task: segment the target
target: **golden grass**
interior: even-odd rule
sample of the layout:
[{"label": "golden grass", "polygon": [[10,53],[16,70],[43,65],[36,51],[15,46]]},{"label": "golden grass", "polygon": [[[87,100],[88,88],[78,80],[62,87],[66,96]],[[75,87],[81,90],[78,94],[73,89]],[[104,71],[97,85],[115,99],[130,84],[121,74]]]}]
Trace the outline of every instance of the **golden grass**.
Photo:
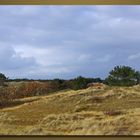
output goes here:
[{"label": "golden grass", "polygon": [[[110,87],[106,86],[102,89],[87,88],[87,89],[75,91],[71,90],[67,91],[62,91],[51,95],[31,97],[17,100],[23,104],[21,104],[14,107],[5,108],[0,110],[0,134],[3,135],[56,135],[140,135],[140,85],[136,86],[130,87]],[[111,115],[114,113],[116,115]]]}]

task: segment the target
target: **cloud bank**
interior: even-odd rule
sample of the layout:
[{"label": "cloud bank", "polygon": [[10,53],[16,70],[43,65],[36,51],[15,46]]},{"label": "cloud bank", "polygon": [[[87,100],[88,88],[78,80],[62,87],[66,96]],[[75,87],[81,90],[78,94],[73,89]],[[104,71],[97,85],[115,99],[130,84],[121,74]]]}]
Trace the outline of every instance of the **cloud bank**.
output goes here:
[{"label": "cloud bank", "polygon": [[128,65],[140,70],[139,57],[140,59],[140,6],[0,6],[0,68],[0,72],[3,72],[11,78],[31,78],[36,79],[61,78],[68,79],[80,75],[88,77],[106,77],[109,71],[116,65]]}]

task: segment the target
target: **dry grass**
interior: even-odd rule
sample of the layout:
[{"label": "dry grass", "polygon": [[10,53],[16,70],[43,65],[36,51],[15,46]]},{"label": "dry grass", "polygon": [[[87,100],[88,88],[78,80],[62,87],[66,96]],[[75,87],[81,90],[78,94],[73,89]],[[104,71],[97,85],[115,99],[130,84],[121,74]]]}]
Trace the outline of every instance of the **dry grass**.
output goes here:
[{"label": "dry grass", "polygon": [[73,90],[61,92],[46,96],[40,96],[21,99],[17,100],[20,104],[13,107],[6,108],[0,110],[0,134],[3,135],[56,135],[140,135],[140,85],[132,87],[110,87],[106,86],[101,89],[88,88],[83,90],[73,91]]}]

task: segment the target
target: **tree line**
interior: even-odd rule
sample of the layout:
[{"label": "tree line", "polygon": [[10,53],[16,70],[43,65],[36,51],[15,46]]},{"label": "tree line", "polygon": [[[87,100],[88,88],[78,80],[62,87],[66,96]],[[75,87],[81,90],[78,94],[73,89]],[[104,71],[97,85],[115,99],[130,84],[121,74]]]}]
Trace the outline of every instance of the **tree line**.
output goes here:
[{"label": "tree line", "polygon": [[129,66],[115,66],[114,69],[110,71],[108,77],[104,79],[98,78],[87,78],[80,76],[77,77],[73,79],[67,80],[61,79],[45,80],[37,79],[39,80],[27,79],[28,78],[20,79],[11,79],[7,78],[4,74],[0,73],[0,86],[6,86],[5,82],[10,82],[15,81],[13,82],[29,81],[34,82],[32,81],[46,82],[50,82],[56,86],[58,88],[63,89],[67,88],[74,89],[82,89],[87,87],[87,84],[97,82],[106,84],[112,86],[132,86],[140,83],[140,72],[136,70]]},{"label": "tree line", "polygon": [[[127,66],[117,66],[112,70],[110,71],[108,76],[104,80],[100,78],[87,78],[80,76],[79,76],[76,78],[68,80],[61,79],[45,80],[22,79],[10,79],[6,77],[3,73],[0,73],[0,107],[6,106],[10,103],[12,103],[15,99],[27,97],[34,96],[42,95],[51,94],[54,92],[60,91],[61,90],[65,90],[69,89],[76,90],[87,88],[88,84],[91,83],[103,83],[110,86],[131,86],[136,85],[140,83],[140,72],[138,71],[137,71],[131,67]],[[15,83],[17,84],[8,84],[13,82],[17,82]],[[16,83],[20,82],[19,84]]]}]

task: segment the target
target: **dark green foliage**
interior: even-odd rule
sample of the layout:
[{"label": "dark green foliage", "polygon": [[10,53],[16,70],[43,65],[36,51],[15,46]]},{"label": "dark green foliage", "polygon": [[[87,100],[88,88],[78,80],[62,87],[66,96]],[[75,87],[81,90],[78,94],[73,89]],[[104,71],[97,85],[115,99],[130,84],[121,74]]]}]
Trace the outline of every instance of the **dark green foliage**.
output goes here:
[{"label": "dark green foliage", "polygon": [[135,72],[135,77],[137,80],[136,84],[139,84],[140,82],[140,72],[138,71]]},{"label": "dark green foliage", "polygon": [[140,73],[134,69],[128,66],[117,66],[112,70],[110,71],[109,76],[105,79],[105,83],[109,85],[118,86],[130,86],[138,84],[140,80]]},{"label": "dark green foliage", "polygon": [[77,76],[79,77],[72,79],[68,80],[58,79],[48,80],[44,79],[46,80],[37,79],[39,80],[27,79],[28,78],[24,79],[26,78],[22,79],[9,79],[6,81],[11,82],[24,82],[22,81],[29,82],[33,82],[37,81],[41,82],[46,83],[46,82],[51,84],[52,90],[50,91],[56,91],[68,89],[73,89],[75,90],[82,89],[86,88],[88,83],[99,82],[97,83],[101,83],[104,81],[99,78],[86,78],[81,76]]},{"label": "dark green foliage", "polygon": [[76,78],[75,78],[73,82],[72,88],[76,90],[86,88],[87,84],[87,82],[86,78],[85,78],[81,76],[80,76]]},{"label": "dark green foliage", "polygon": [[75,90],[87,88],[87,85],[90,83],[97,82],[101,83],[103,81],[99,78],[94,78],[96,79],[92,78],[87,78],[80,76],[78,76],[78,77],[72,80],[68,81],[68,86],[70,89],[74,89]]},{"label": "dark green foliage", "polygon": [[0,74],[0,86],[4,86],[5,84],[4,83],[6,80],[7,79],[5,75],[1,73]]},{"label": "dark green foliage", "polygon": [[63,82],[64,84],[64,80],[60,79],[53,79],[55,80],[51,80],[52,88],[53,86],[56,91],[58,90],[62,90],[65,89]]}]

